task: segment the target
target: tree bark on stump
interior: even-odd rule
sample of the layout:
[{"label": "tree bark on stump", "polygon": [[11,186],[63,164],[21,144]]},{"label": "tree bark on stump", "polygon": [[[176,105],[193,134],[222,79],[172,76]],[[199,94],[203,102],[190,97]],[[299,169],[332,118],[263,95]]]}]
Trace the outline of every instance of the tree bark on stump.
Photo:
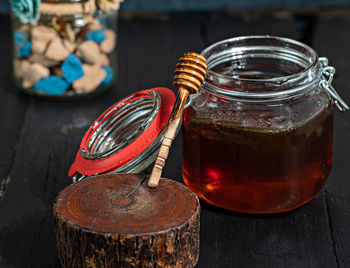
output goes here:
[{"label": "tree bark on stump", "polygon": [[147,184],[147,176],[138,174],[110,174],[86,179],[71,185],[64,189],[57,197],[54,206],[54,219],[59,259],[63,267],[194,267],[197,263],[199,255],[199,227],[200,207],[198,199],[189,189],[177,182],[162,178],[157,188],[149,188]]}]

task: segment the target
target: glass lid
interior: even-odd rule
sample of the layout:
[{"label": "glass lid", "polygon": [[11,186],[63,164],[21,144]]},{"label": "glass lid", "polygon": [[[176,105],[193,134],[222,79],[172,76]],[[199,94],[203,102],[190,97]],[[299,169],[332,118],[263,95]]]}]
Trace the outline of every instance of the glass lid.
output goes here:
[{"label": "glass lid", "polygon": [[72,165],[69,171],[69,177],[74,177],[80,175],[80,177],[95,175],[114,171],[120,173],[138,172],[145,168],[153,162],[153,158],[157,152],[161,143],[164,130],[168,123],[175,103],[175,95],[170,89],[164,88],[155,88],[147,90],[139,91],[124,98],[113,105],[100,115],[90,127],[85,134],[80,144],[80,148]]}]

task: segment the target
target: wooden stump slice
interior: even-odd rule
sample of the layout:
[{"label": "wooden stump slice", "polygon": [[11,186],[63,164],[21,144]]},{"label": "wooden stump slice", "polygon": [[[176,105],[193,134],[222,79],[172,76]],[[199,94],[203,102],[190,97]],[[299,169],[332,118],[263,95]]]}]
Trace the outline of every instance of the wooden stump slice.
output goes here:
[{"label": "wooden stump slice", "polygon": [[58,196],[54,204],[54,219],[59,259],[63,267],[194,267],[197,263],[199,255],[199,227],[200,207],[198,198],[182,184],[168,179],[162,178],[157,188],[151,188],[147,186],[147,176],[136,174],[112,174],[110,175],[101,175],[83,180],[67,187]]}]

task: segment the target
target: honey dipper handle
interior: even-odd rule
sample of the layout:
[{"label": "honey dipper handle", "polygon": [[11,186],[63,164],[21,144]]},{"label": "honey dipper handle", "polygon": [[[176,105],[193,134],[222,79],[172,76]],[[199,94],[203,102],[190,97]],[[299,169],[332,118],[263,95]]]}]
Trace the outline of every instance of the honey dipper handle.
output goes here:
[{"label": "honey dipper handle", "polygon": [[183,88],[180,88],[179,93],[179,105],[175,111],[175,113],[166,131],[156,160],[150,177],[148,183],[148,187],[157,187],[161,176],[162,175],[162,171],[165,165],[165,162],[168,156],[171,145],[174,138],[180,122],[182,115],[189,93],[189,91]]},{"label": "honey dipper handle", "polygon": [[192,52],[188,52],[183,55],[176,66],[174,74],[174,80],[173,87],[179,91],[177,105],[175,108],[174,113],[166,130],[164,136],[161,146],[150,177],[148,183],[148,187],[155,187],[158,185],[166,159],[167,159],[170,148],[180,122],[187,99],[189,94],[197,93],[205,77],[207,65],[206,64],[206,59],[202,55]]}]

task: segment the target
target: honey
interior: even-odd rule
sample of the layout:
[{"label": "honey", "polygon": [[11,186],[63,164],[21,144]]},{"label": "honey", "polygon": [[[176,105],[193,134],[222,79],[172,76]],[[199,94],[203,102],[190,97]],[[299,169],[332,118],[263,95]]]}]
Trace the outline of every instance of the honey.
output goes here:
[{"label": "honey", "polygon": [[[319,192],[326,180],[332,164],[333,110],[329,104],[315,112],[309,119],[299,124],[294,124],[290,127],[279,128],[271,113],[262,111],[245,111],[246,119],[240,117],[241,113],[228,110],[214,111],[222,116],[216,120],[212,115],[208,116],[198,113],[191,106],[186,110],[183,126],[183,177],[186,185],[202,199],[212,204],[223,208],[240,212],[257,213],[275,213],[291,210],[308,202]],[[223,113],[230,115],[224,117]],[[207,115],[211,113],[207,111]]]}]

